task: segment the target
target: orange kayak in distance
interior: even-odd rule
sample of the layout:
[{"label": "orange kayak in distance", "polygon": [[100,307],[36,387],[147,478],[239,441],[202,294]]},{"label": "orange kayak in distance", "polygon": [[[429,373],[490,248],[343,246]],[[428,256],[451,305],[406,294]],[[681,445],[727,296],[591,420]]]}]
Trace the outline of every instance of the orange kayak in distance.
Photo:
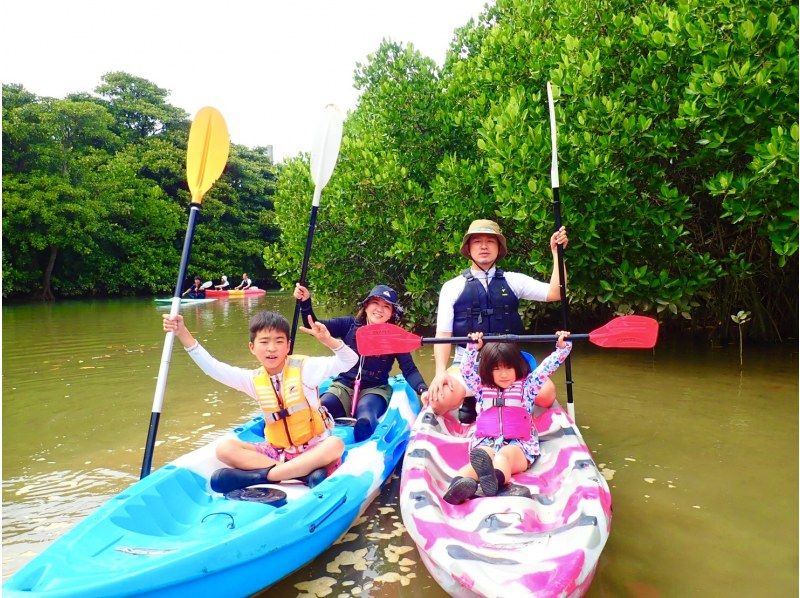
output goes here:
[{"label": "orange kayak in distance", "polygon": [[206,297],[225,298],[232,298],[250,296],[258,296],[266,294],[266,290],[257,288],[249,288],[245,290],[225,290],[209,289],[205,291]]}]

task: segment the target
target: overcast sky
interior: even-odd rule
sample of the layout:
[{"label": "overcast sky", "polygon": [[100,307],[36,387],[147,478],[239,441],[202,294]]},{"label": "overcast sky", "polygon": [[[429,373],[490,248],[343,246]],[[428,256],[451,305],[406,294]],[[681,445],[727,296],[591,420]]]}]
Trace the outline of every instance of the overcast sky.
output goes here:
[{"label": "overcast sky", "polygon": [[5,0],[0,11],[0,79],[5,83],[18,83],[37,95],[59,97],[74,92],[92,92],[106,72],[123,71],[147,79],[171,92],[168,101],[193,115],[206,104],[218,108],[226,119],[233,142],[250,146],[273,145],[276,162],[310,148],[323,106],[332,102],[347,110],[354,108],[358,96],[352,85],[354,66],[376,50],[382,38],[411,44],[441,65],[455,29],[480,13],[487,0],[406,0],[389,2],[378,0],[231,0],[214,2],[207,0]]}]

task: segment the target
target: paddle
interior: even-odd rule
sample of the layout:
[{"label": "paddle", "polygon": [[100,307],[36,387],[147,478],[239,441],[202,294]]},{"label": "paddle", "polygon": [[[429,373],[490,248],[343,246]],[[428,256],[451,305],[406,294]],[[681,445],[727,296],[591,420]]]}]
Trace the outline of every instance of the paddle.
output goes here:
[{"label": "paddle", "polygon": [[[192,241],[203,197],[213,184],[221,175],[227,161],[230,143],[227,127],[222,115],[214,108],[204,107],[197,114],[191,126],[188,142],[186,164],[188,185],[192,196],[188,224],[182,252],[178,275],[170,312],[171,318],[179,313],[182,287],[189,261]],[[166,334],[154,397],[150,422],[141,471],[140,479],[150,474],[152,457],[162,406],[174,337],[174,331]],[[212,286],[208,281],[203,287]]]},{"label": "paddle", "polygon": [[[551,85],[548,80],[546,87],[547,91],[551,138],[551,180],[553,199],[554,219],[555,231],[559,230],[562,225],[560,205],[559,179],[558,170],[556,120]],[[566,294],[564,256],[564,248],[560,243],[557,247],[557,266],[558,270],[563,330],[569,330],[569,319],[568,300]],[[568,355],[564,363],[567,394],[567,411],[572,420],[575,421],[573,391],[573,383],[571,367],[571,359]]]},{"label": "paddle", "polygon": [[[356,341],[359,354],[363,356],[374,356],[412,352],[424,344],[464,344],[470,342],[469,337],[422,337],[415,335],[396,325],[385,323],[360,327],[356,333]],[[605,348],[652,348],[656,343],[658,332],[658,324],[656,320],[645,316],[630,315],[616,317],[603,326],[588,333],[570,335],[567,340],[588,340],[595,345]],[[555,342],[558,337],[554,334],[532,335],[510,335],[483,335],[484,342]]]},{"label": "paddle", "polygon": [[[333,104],[329,104],[325,107],[320,125],[312,149],[310,167],[311,176],[315,186],[303,259],[299,281],[300,285],[307,286],[306,279],[317,215],[322,190],[330,179],[337,160],[342,136],[343,116],[338,107]],[[297,299],[293,317],[290,338],[290,353],[293,353],[300,311],[300,301]]]}]

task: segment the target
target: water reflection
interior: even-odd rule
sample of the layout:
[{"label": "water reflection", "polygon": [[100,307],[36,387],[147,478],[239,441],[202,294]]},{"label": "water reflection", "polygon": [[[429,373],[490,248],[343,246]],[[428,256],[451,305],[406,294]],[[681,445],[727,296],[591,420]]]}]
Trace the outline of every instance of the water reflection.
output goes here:
[{"label": "water reflection", "polygon": [[307,598],[330,596],[423,596],[435,598],[448,596],[429,575],[420,560],[413,543],[407,534],[401,519],[398,501],[399,479],[395,474],[376,499],[356,521],[347,534],[317,559],[270,588],[256,594],[253,598],[266,598],[270,596],[300,596]]}]

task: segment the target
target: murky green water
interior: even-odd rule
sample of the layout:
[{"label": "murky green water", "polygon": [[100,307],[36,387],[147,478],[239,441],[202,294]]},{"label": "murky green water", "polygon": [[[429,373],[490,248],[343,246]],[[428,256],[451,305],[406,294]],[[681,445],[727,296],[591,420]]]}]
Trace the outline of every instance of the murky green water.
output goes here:
[{"label": "murky green water", "polygon": [[[589,595],[594,597],[719,596],[797,596],[798,588],[798,345],[746,348],[744,370],[740,373],[737,349],[662,343],[655,352],[602,350],[583,343],[572,352],[577,420],[611,487],[614,510],[611,533]],[[158,309],[151,300],[133,299],[3,307],[3,575],[4,579],[97,506],[138,479],[163,342]],[[394,479],[344,539],[312,563],[270,589],[264,596],[444,596],[428,575],[401,523]],[[172,360],[154,462],[154,468],[200,445],[250,416],[254,409],[248,398],[205,378],[176,345]],[[286,294],[272,293],[258,299],[223,300],[182,309],[190,327],[217,358],[246,367],[254,365],[246,345],[246,318],[257,309],[277,309],[291,316],[294,301]],[[427,380],[433,373],[432,352],[426,346],[415,358]],[[298,352],[321,353],[307,337],[299,337]],[[558,373],[556,383],[563,390],[563,373]]]}]

